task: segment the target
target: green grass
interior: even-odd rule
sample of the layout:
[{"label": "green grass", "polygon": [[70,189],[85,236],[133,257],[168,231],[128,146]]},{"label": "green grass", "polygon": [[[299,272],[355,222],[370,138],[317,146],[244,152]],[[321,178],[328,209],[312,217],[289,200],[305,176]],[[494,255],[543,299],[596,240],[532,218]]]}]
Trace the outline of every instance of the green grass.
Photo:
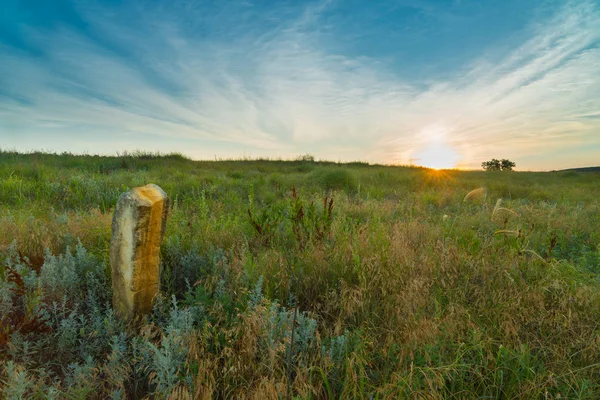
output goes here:
[{"label": "green grass", "polygon": [[[294,161],[270,160],[191,161],[180,155],[136,153],[110,157],[0,152],[0,398],[278,398],[290,395],[296,398],[600,398],[600,187],[597,173],[559,172],[548,173],[432,171],[421,168],[318,162],[307,156]],[[149,183],[159,184],[173,200],[162,250],[162,290],[152,314],[135,324],[123,324],[112,314],[108,258],[112,212],[121,192]]]}]

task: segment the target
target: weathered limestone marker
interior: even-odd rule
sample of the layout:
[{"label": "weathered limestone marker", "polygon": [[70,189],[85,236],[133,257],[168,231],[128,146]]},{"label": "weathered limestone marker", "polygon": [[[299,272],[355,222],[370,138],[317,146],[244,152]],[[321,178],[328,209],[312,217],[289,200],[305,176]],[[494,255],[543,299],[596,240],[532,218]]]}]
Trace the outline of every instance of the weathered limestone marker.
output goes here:
[{"label": "weathered limestone marker", "polygon": [[160,284],[159,267],[159,257],[160,247],[165,229],[168,211],[169,200],[165,192],[158,185],[150,184],[122,194],[117,204],[112,223],[112,233],[110,255],[110,262],[112,270],[113,306],[122,319],[130,319],[139,314],[149,313],[152,309],[154,300],[158,293]]}]

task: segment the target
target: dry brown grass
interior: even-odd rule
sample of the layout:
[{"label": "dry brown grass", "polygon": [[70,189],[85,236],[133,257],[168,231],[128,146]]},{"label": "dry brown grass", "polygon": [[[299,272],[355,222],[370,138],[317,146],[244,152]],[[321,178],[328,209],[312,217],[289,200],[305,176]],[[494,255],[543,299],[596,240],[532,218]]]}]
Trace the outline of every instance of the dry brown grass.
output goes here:
[{"label": "dry brown grass", "polygon": [[100,212],[97,208],[84,213],[71,211],[60,214],[53,212],[35,217],[19,212],[9,215],[0,216],[0,248],[6,249],[14,242],[19,253],[31,259],[43,259],[45,253],[48,249],[53,255],[64,252],[67,245],[75,245],[78,238],[91,250],[98,253],[107,255],[107,244],[110,237],[110,228],[113,214]]}]

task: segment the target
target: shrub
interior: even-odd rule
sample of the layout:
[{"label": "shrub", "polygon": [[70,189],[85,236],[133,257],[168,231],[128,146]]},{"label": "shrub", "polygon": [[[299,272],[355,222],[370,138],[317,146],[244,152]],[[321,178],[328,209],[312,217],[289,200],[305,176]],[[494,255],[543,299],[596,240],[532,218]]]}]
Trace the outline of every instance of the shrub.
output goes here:
[{"label": "shrub", "polygon": [[301,155],[296,158],[296,161],[311,163],[315,162],[315,157],[311,154],[307,154],[309,153],[302,155]]},{"label": "shrub", "polygon": [[317,321],[305,312],[289,309],[266,299],[262,293],[262,286],[263,280],[261,276],[252,292],[247,305],[246,318],[254,317],[259,323],[257,344],[259,348],[259,353],[270,357],[272,363],[275,356],[282,358],[289,352],[292,335],[292,326],[295,322],[295,329],[292,347],[296,362],[302,362],[302,356],[317,351],[316,331]]},{"label": "shrub", "polygon": [[482,168],[487,171],[512,171],[516,164],[508,159],[496,160],[498,159],[493,159],[482,163]]},{"label": "shrub", "polygon": [[308,243],[322,241],[328,234],[331,226],[333,213],[333,199],[325,196],[321,208],[313,201],[306,205],[293,186],[290,198],[269,205],[254,213],[248,208],[249,221],[265,245],[283,246],[287,248],[294,247],[304,249]]},{"label": "shrub", "polygon": [[348,169],[337,167],[329,167],[327,168],[321,168],[317,169],[311,174],[311,178],[317,181],[322,188],[328,190],[343,190],[349,192],[353,192],[357,190],[358,185],[357,180],[353,174]]}]

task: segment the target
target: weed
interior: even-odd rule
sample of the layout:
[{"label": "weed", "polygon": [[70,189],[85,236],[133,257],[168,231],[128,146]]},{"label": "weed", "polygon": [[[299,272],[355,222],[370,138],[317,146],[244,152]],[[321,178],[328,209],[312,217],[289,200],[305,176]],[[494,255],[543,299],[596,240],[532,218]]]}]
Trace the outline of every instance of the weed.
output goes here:
[{"label": "weed", "polygon": [[[457,171],[436,174],[416,168],[331,163],[307,158],[292,161],[260,160],[190,161],[181,156],[138,153],[108,157],[0,152],[0,398],[282,398],[404,398],[600,398],[598,323],[600,316],[600,187],[594,174],[490,173]],[[112,213],[121,191],[150,182],[158,183],[173,199],[161,256],[161,292],[151,313],[130,326],[117,319],[113,310],[108,260]]]}]

